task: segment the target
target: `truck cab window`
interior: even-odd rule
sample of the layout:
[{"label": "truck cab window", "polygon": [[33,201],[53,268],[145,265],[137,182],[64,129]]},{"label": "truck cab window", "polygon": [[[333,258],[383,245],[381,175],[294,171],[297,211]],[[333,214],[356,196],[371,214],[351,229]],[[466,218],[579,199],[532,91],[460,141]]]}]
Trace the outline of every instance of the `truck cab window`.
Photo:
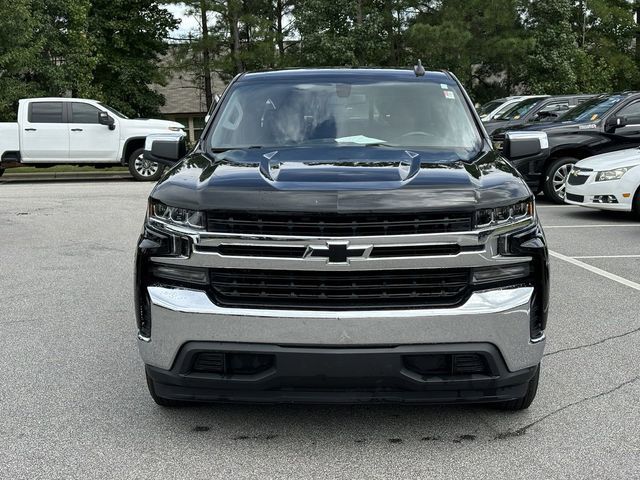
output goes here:
[{"label": "truck cab window", "polygon": [[63,116],[63,102],[32,102],[29,107],[28,119],[30,123],[64,123]]},{"label": "truck cab window", "polygon": [[100,111],[99,109],[91,105],[85,103],[73,102],[71,105],[71,123],[94,124],[98,124],[98,114]]}]

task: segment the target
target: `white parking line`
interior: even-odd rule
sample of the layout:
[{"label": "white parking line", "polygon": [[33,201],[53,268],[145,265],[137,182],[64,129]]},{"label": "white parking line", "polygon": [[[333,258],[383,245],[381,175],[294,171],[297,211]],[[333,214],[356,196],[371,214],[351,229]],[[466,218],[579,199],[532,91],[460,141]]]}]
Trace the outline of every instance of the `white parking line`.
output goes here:
[{"label": "white parking line", "polygon": [[577,205],[542,205],[536,204],[536,209],[543,208],[572,208],[583,209],[585,208]]},{"label": "white parking line", "polygon": [[640,228],[640,222],[635,224],[597,224],[575,225],[543,225],[543,229],[571,228],[627,228],[631,227]]},{"label": "white parking line", "polygon": [[640,258],[640,254],[636,255],[637,254],[630,254],[626,255],[598,255],[578,256],[574,256],[570,258],[579,259],[605,259],[628,258]]},{"label": "white parking line", "polygon": [[554,257],[582,268],[619,283],[634,289],[640,292],[640,284],[593,266],[571,257],[566,256],[557,252],[549,250],[549,254]]}]

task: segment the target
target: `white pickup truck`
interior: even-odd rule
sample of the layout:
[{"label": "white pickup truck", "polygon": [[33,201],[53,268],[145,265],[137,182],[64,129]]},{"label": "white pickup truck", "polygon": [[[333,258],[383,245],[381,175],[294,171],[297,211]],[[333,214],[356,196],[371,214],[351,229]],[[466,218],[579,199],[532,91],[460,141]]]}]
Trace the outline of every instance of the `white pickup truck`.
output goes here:
[{"label": "white pickup truck", "polygon": [[0,123],[0,176],[7,167],[24,166],[48,167],[61,164],[91,165],[99,168],[116,165],[127,165],[135,180],[157,180],[162,172],[162,166],[143,158],[145,137],[152,133],[183,132],[183,126],[177,122],[155,119],[131,119],[105,104],[94,100],[74,98],[39,98],[19,100],[17,123]]}]

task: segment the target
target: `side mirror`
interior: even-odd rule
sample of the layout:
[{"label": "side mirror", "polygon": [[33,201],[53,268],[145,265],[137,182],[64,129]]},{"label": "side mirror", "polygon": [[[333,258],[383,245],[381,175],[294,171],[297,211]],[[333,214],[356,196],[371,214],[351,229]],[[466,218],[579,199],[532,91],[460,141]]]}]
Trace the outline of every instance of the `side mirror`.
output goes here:
[{"label": "side mirror", "polygon": [[115,120],[106,112],[102,111],[98,113],[98,122],[99,124],[108,126],[110,130],[114,130],[115,128]]},{"label": "side mirror", "polygon": [[175,164],[186,155],[186,142],[184,134],[151,134],[146,137],[143,157],[147,160],[169,166],[173,166]]},{"label": "side mirror", "polygon": [[546,132],[530,131],[515,131],[506,133],[503,145],[503,154],[510,160],[515,160],[528,157],[534,157],[548,154],[549,148],[548,138]]},{"label": "side mirror", "polygon": [[607,119],[605,127],[607,131],[614,131],[618,128],[622,128],[628,125],[628,121],[627,117],[619,116],[614,116]]}]

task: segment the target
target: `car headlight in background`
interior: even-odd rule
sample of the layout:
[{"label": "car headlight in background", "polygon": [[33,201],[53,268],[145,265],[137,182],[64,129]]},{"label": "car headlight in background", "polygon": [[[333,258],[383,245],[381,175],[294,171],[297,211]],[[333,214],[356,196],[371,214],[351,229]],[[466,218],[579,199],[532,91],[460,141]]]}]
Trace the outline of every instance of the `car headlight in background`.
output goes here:
[{"label": "car headlight in background", "polygon": [[168,130],[178,132],[183,130],[183,128],[179,127],[170,126],[169,128],[168,126]]},{"label": "car headlight in background", "polygon": [[622,167],[614,169],[603,171],[598,172],[596,176],[596,181],[606,181],[617,180],[621,178],[625,173],[633,167]]},{"label": "car headlight in background", "polygon": [[205,217],[204,212],[200,211],[187,209],[179,207],[172,207],[156,201],[151,201],[149,209],[149,214],[150,218],[160,220],[177,226],[200,229],[205,229]]},{"label": "car headlight in background", "polygon": [[486,209],[481,209],[476,212],[476,227],[479,228],[506,225],[530,218],[533,218],[534,210],[534,203],[532,199],[522,201],[509,205],[501,207]]}]

